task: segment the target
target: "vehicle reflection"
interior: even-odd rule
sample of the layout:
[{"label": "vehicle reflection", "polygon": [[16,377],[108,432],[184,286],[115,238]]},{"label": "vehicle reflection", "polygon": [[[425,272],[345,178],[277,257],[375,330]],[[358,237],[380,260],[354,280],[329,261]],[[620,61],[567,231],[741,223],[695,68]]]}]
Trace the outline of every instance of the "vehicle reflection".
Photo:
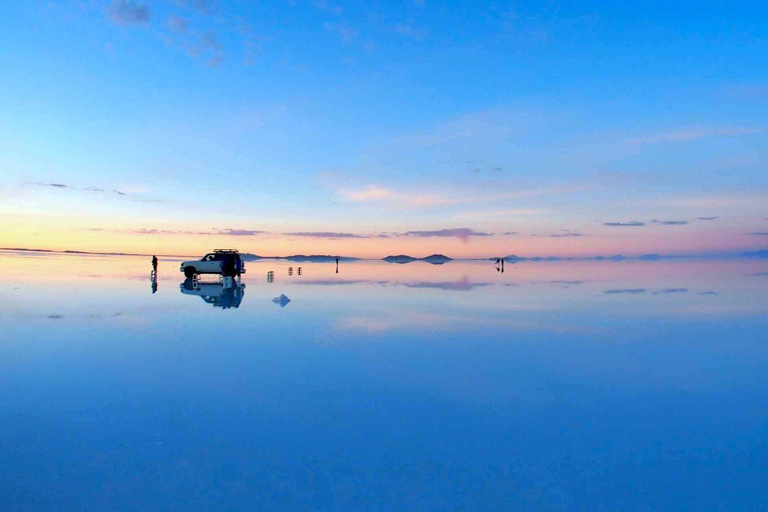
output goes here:
[{"label": "vehicle reflection", "polygon": [[212,305],[216,308],[226,309],[239,307],[243,299],[245,286],[238,278],[222,276],[217,282],[208,282],[193,278],[187,278],[184,282],[180,284],[180,290],[182,294],[199,296],[205,302]]}]

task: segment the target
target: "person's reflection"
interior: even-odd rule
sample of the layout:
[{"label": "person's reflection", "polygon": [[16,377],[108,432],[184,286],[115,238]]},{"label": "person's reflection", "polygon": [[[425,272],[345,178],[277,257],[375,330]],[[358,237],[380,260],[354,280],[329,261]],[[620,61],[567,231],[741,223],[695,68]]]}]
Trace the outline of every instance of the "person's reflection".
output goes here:
[{"label": "person's reflection", "polygon": [[152,294],[156,293],[158,288],[157,277],[156,269],[153,269],[150,274],[151,286]]}]

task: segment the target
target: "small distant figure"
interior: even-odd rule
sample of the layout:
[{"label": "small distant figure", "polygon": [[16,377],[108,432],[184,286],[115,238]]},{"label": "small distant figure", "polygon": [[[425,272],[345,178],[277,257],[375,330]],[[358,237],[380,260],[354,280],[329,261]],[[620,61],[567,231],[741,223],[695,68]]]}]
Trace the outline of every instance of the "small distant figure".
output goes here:
[{"label": "small distant figure", "polygon": [[288,270],[288,275],[291,276],[293,275],[293,271],[294,271],[293,267],[289,267]]},{"label": "small distant figure", "polygon": [[267,276],[267,281],[268,283],[272,283],[274,280],[274,271],[268,271]]},{"label": "small distant figure", "polygon": [[156,272],[157,270],[158,263],[158,259],[155,254],[154,256],[153,254],[152,261],[152,266],[154,271]]},{"label": "small distant figure", "polygon": [[339,264],[339,258],[337,258],[339,257],[335,258],[336,264],[336,269],[335,273],[338,274],[339,270],[338,268]]},{"label": "small distant figure", "polygon": [[297,273],[300,277],[302,274],[302,267],[298,267],[297,269]]},{"label": "small distant figure", "polygon": [[502,257],[501,262],[501,273],[504,273],[504,260]]}]

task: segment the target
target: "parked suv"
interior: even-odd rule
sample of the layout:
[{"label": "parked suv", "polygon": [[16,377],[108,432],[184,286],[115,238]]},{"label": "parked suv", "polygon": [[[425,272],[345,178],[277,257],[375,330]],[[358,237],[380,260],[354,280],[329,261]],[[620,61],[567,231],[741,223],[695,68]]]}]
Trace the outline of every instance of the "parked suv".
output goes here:
[{"label": "parked suv", "polygon": [[186,277],[190,278],[198,274],[221,274],[228,277],[236,276],[245,273],[245,268],[243,263],[237,250],[227,249],[217,249],[212,253],[207,254],[199,260],[185,261],[181,263],[180,271],[184,273]]}]

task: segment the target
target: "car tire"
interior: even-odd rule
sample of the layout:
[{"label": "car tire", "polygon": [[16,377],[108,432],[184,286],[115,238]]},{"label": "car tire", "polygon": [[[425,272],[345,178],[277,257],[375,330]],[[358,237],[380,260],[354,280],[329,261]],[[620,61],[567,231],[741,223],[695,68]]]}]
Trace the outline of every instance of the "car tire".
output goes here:
[{"label": "car tire", "polygon": [[191,278],[197,274],[196,268],[192,267],[186,267],[184,271],[184,274],[187,278]]}]

